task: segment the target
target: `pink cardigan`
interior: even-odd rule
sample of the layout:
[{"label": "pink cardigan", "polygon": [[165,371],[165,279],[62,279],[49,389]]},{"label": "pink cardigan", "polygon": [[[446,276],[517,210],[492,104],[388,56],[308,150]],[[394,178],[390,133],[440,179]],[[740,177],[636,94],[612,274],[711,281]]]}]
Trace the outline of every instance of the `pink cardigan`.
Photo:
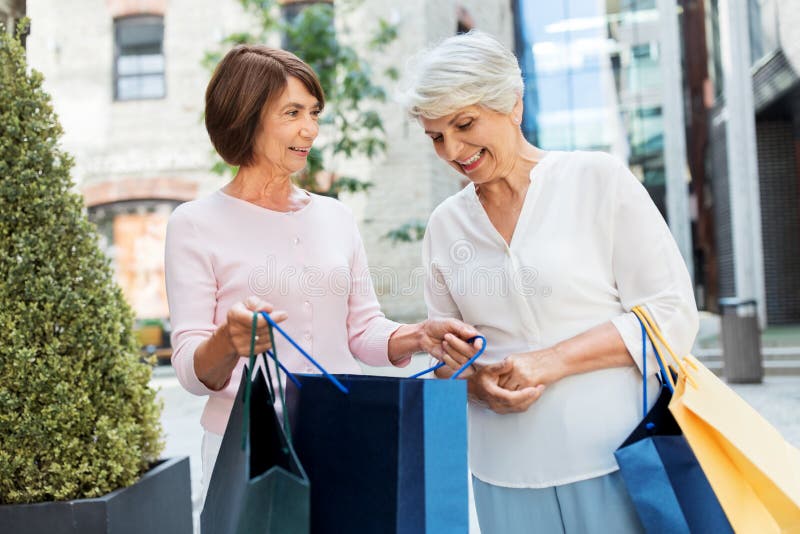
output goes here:
[{"label": "pink cardigan", "polygon": [[[200,421],[205,429],[222,435],[240,382],[245,357],[240,360],[227,384],[220,391],[212,391],[199,381],[194,371],[194,352],[225,321],[228,309],[253,294],[289,313],[281,327],[330,372],[358,374],[362,371],[353,356],[374,367],[391,365],[388,359],[388,338],[399,326],[381,313],[369,275],[365,251],[357,226],[350,211],[337,200],[315,195],[305,207],[296,212],[275,212],[217,191],[209,196],[179,206],[169,219],[166,243],[166,281],[172,328],[173,363],[179,383],[192,394],[210,396]],[[313,373],[317,370],[276,332],[276,345],[280,359],[291,372]]]}]

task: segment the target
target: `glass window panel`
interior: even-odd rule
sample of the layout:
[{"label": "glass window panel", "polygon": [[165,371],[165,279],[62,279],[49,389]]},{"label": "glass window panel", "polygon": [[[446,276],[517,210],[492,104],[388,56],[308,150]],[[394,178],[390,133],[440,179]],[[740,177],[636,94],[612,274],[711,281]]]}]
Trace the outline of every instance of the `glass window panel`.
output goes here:
[{"label": "glass window panel", "polygon": [[158,98],[164,97],[165,92],[165,82],[163,74],[150,75],[127,77],[119,77],[117,84],[117,100],[123,100]]},{"label": "glass window panel", "polygon": [[160,54],[153,54],[151,55],[121,56],[118,61],[117,66],[117,71],[118,75],[123,76],[145,74],[164,73],[164,57]]},{"label": "glass window panel", "polygon": [[121,47],[119,51],[119,56],[134,55],[153,55],[161,53],[161,42],[157,43],[151,43],[135,46],[131,46]]},{"label": "glass window panel", "polygon": [[570,109],[569,97],[570,91],[570,86],[567,73],[550,73],[546,75],[538,75],[536,79],[538,92],[539,108],[542,111],[562,111]]},{"label": "glass window panel", "polygon": [[603,86],[603,73],[598,69],[586,69],[570,73],[571,107],[576,110],[587,109],[602,108],[607,102]]},{"label": "glass window panel", "polygon": [[129,18],[117,19],[116,24],[117,44],[122,48],[151,45],[155,43],[160,44],[163,40],[163,23],[161,17],[131,17]]}]

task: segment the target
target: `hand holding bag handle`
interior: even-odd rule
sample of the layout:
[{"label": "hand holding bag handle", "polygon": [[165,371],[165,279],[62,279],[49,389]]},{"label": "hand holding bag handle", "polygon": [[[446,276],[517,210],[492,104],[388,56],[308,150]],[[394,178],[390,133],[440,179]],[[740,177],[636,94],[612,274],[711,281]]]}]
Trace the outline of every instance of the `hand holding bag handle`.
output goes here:
[{"label": "hand holding bag handle", "polygon": [[[327,378],[341,391],[347,395],[348,389],[334,376],[329,373],[310,355],[301,347],[276,323],[271,318],[267,312],[263,311],[262,312],[254,312],[254,326],[258,313],[264,317],[270,328],[270,335],[274,352],[275,347],[272,329],[275,329],[310,362],[321,371],[323,375]],[[467,340],[470,344],[479,339],[482,340],[482,348],[466,362],[450,379],[455,379],[467,369],[484,353],[486,346],[486,339],[482,336],[476,336]],[[267,352],[294,383],[301,388],[300,382],[282,365],[278,361],[276,355],[269,351]],[[417,378],[423,375],[440,368],[446,364],[444,362],[440,362],[435,366],[411,376],[408,378]],[[251,338],[251,347],[254,346],[254,340]]]},{"label": "hand holding bag handle", "polygon": [[[474,336],[466,341],[471,344],[479,339],[482,340],[482,345],[479,351],[474,355],[448,379],[452,380],[456,379],[478,359],[484,352],[486,348],[486,337],[478,335],[480,336]],[[417,378],[436,370],[446,365],[445,362],[440,362],[434,366],[410,376],[409,378]]]}]

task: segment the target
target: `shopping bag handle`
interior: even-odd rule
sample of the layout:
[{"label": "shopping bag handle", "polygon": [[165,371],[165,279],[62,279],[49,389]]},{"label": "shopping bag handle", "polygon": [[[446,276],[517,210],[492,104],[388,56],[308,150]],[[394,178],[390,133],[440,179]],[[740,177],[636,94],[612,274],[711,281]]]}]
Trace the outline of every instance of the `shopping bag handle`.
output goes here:
[{"label": "shopping bag handle", "polygon": [[[254,318],[260,313],[271,327],[275,329],[310,362],[321,371],[324,376],[330,381],[341,391],[347,395],[349,392],[348,388],[341,383],[338,379],[326,370],[310,355],[300,346],[276,323],[272,319],[266,311],[254,312]],[[290,374],[284,367],[283,369],[297,385],[297,379]],[[274,340],[272,340],[273,351],[275,347]],[[273,354],[269,354],[274,358]]]},{"label": "shopping bag handle", "polygon": [[[486,347],[486,339],[484,336],[478,335],[467,340],[468,343],[472,344],[478,339],[482,340],[482,345],[478,352],[474,355],[448,379],[454,380],[473,364],[484,352]],[[437,365],[417,373],[408,378],[417,378],[436,370],[446,365],[445,362],[439,362]]]},{"label": "shopping bag handle", "polygon": [[[645,328],[654,350],[659,365],[666,370],[671,370],[672,366],[667,361],[665,356],[662,351],[664,348],[671,355],[673,362],[678,366],[677,374],[684,377],[692,385],[696,387],[696,383],[689,373],[685,363],[675,353],[672,349],[657,325],[645,308],[641,306],[636,306],[631,310],[637,317]],[[673,392],[675,388],[675,381],[671,372],[666,372],[666,376]],[[663,347],[661,350],[656,341],[660,342]]]},{"label": "shopping bag handle", "polygon": [[[252,383],[252,374],[254,370],[257,356],[255,352],[255,348],[258,314],[254,313],[252,317],[249,361],[246,367],[246,375],[244,399],[244,419],[242,427],[242,450],[246,448],[249,426]],[[278,359],[277,350],[270,354],[276,365],[275,372],[277,376],[279,394],[283,405],[284,425],[284,431],[287,440],[287,444],[284,448],[284,452],[287,452],[287,447],[291,447],[291,436],[283,386],[278,368],[285,369]],[[268,362],[262,352],[261,357],[263,358],[265,371],[267,375],[266,380],[271,402],[274,404],[276,397]],[[270,340],[274,348],[274,336],[271,324],[268,324]]]},{"label": "shopping bag handle", "polygon": [[[643,387],[642,406],[643,420],[646,416],[648,411],[647,377],[648,379],[647,368],[647,362],[646,343],[648,339],[645,326],[641,319],[636,315],[641,327],[642,339],[642,377]],[[674,394],[674,389],[672,385],[667,379],[667,371],[664,367],[660,359],[661,358],[656,358],[659,368],[659,377],[662,385],[666,386]]]}]

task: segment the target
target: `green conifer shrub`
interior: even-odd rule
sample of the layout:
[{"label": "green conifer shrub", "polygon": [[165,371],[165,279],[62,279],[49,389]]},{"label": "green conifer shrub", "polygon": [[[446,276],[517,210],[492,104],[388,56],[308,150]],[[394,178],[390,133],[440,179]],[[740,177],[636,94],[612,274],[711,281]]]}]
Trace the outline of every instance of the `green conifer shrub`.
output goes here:
[{"label": "green conifer shrub", "polygon": [[81,197],[73,191],[69,172],[74,162],[58,145],[62,131],[47,94],[42,89],[42,74],[27,69],[24,48],[0,27],[0,273],[0,504],[52,501],[95,497],[134,483],[157,457],[163,447],[159,420],[161,407],[149,385],[150,367],[140,359],[132,329],[133,315],[113,277],[110,264],[99,247],[96,230],[86,218]]}]

